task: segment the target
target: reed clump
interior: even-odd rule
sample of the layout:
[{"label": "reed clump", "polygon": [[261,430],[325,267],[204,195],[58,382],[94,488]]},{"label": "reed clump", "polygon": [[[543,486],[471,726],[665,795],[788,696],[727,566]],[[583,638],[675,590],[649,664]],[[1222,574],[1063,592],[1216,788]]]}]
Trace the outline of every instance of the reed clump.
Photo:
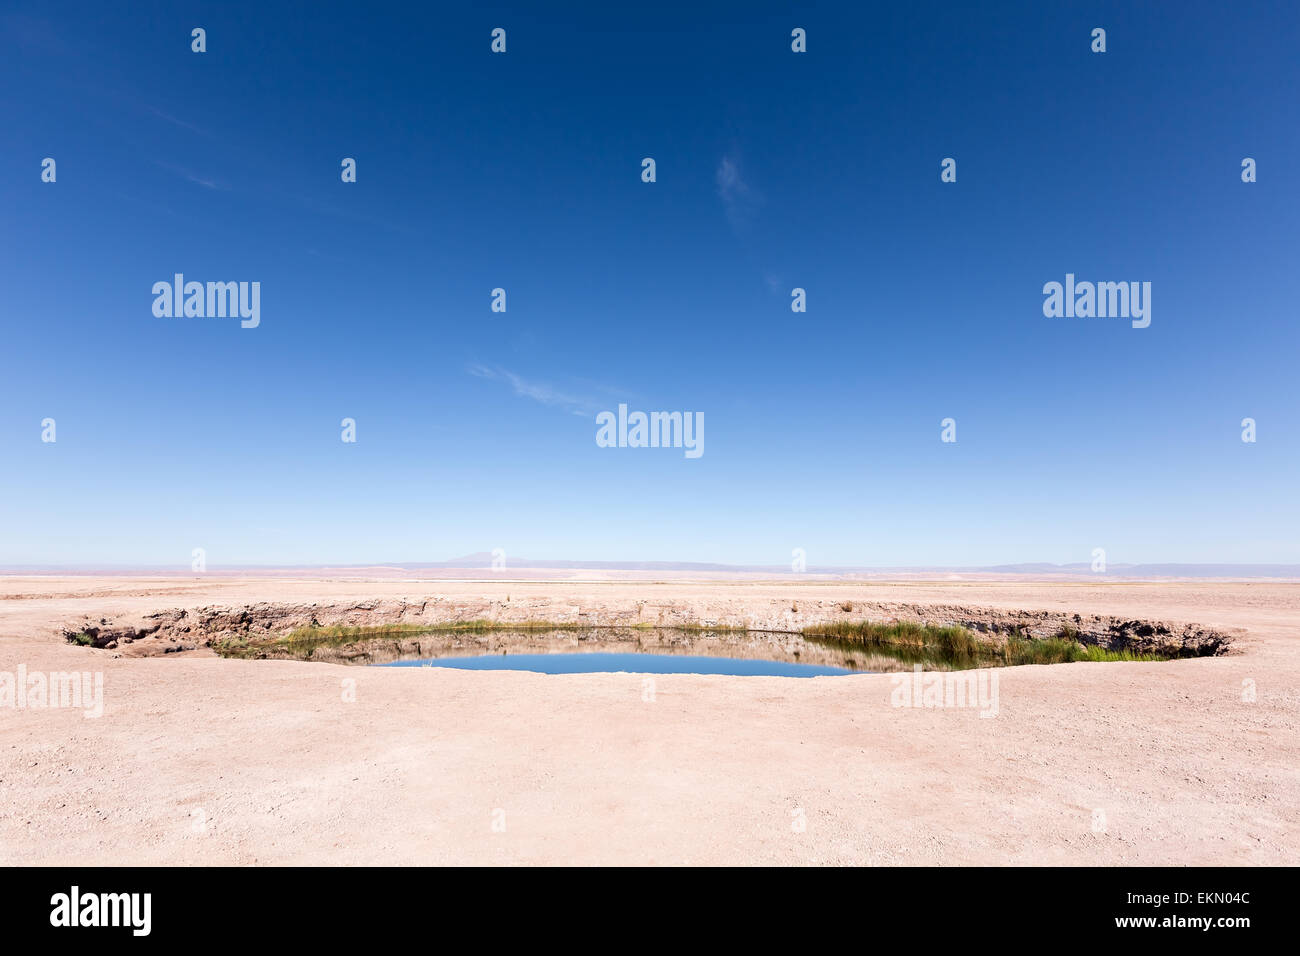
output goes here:
[{"label": "reed clump", "polygon": [[929,658],[938,663],[961,666],[974,664],[987,666],[1086,662],[1155,661],[1168,659],[1161,656],[1134,652],[1130,650],[1113,650],[1082,643],[1073,628],[1063,628],[1060,634],[1051,638],[1035,639],[1016,632],[1000,642],[984,640],[974,632],[960,626],[923,624],[912,622],[859,622],[839,621],[808,626],[802,632],[805,638],[837,643],[843,645],[876,648],[913,659]]}]

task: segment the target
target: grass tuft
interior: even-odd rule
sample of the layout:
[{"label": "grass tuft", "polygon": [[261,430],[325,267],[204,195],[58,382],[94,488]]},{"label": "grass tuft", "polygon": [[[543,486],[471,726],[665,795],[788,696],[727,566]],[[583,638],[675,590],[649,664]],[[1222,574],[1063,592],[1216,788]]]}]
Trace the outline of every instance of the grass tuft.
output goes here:
[{"label": "grass tuft", "polygon": [[[590,624],[533,619],[520,622],[506,622],[488,619],[471,619],[438,624],[408,623],[377,626],[331,625],[327,626],[316,624],[295,629],[285,634],[254,637],[242,635],[214,642],[212,646],[220,655],[228,657],[255,658],[267,656],[268,652],[285,653],[293,657],[307,659],[318,647],[339,646],[369,639],[398,638],[405,635],[462,632],[474,633],[500,631],[587,631],[598,629]],[[672,629],[696,632],[728,632],[745,630],[741,628],[686,623],[674,625]],[[620,629],[650,630],[658,626],[648,621],[614,626]]]},{"label": "grass tuft", "polygon": [[1167,660],[1162,656],[1138,653],[1128,650],[1111,650],[1079,642],[1077,629],[1066,627],[1059,636],[1043,639],[1029,638],[1018,632],[1010,636],[1000,645],[984,641],[975,633],[962,627],[925,625],[908,622],[865,622],[832,622],[806,627],[802,634],[807,638],[852,646],[875,647],[890,651],[901,657],[920,662],[927,659],[954,666],[1049,664],[1079,662],[1152,661]]}]

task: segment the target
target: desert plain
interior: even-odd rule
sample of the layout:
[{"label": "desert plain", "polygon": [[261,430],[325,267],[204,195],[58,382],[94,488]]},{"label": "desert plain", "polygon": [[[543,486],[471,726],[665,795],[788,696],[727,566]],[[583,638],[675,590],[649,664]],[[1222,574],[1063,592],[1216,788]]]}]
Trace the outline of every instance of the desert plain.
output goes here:
[{"label": "desert plain", "polygon": [[[102,672],[103,714],[62,707],[0,707],[0,863],[8,865],[409,864],[1286,865],[1300,860],[1300,584],[1280,581],[1098,581],[1070,579],[887,580],[663,579],[663,575],[573,574],[533,580],[421,579],[376,571],[362,575],[0,574],[0,673]],[[891,674],[810,678],[655,675],[650,695],[643,676],[367,667],[318,662],[221,659],[185,621],[312,616],[311,608],[346,608],[360,622],[376,610],[494,619],[698,621],[791,629],[847,606],[866,619],[901,607],[1088,615],[1200,625],[1232,637],[1222,654],[1170,661],[1055,664],[1001,668],[996,717],[968,707],[893,707]],[[172,623],[160,632],[95,648],[68,642],[85,627],[149,631],[161,619]]]}]

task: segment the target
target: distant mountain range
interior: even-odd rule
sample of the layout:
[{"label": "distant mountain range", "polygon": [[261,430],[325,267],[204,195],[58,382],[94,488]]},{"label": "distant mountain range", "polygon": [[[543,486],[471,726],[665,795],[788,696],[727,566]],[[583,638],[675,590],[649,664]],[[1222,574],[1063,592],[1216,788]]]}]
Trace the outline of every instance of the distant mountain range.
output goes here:
[{"label": "distant mountain range", "polygon": [[[1184,563],[1108,564],[1106,573],[1129,577],[1237,577],[1292,578],[1300,577],[1300,564],[1206,564]],[[1023,574],[1046,574],[1055,573],[1078,574],[1093,574],[1090,565],[1086,562],[1059,565],[1047,563],[1031,563],[991,566],[968,570],[990,573]]]},{"label": "distant mountain range", "polygon": [[[694,562],[539,560],[506,556],[506,568],[570,570],[675,571],[792,574],[790,565],[738,565]],[[1106,573],[1119,576],[1196,577],[1247,577],[1300,578],[1300,564],[1204,564],[1186,563],[1130,564],[1110,563]],[[808,567],[807,574],[841,574],[976,573],[1041,575],[1046,574],[1093,574],[1089,562],[1062,564],[1040,562],[985,566],[908,566],[890,567],[844,566]],[[488,552],[479,552],[442,562],[400,562],[397,566],[408,569],[437,568],[460,569],[491,568],[493,555]]]},{"label": "distant mountain range", "polygon": [[[280,565],[210,565],[208,573],[227,575],[244,571],[279,574],[306,572],[341,574],[391,574],[408,577],[431,571],[457,571],[452,577],[466,577],[465,572],[511,573],[523,571],[544,572],[639,572],[646,574],[751,575],[795,576],[789,565],[736,565],[719,563],[656,561],[594,561],[522,558],[506,555],[501,572],[493,572],[493,553],[479,552],[440,562],[392,562],[368,564]],[[887,567],[809,565],[805,574],[817,577],[885,577],[969,575],[1099,577],[1086,562],[1059,564],[1039,562],[985,566],[909,566]],[[1300,564],[1162,563],[1132,564],[1110,563],[1104,576],[1114,578],[1221,578],[1300,579]],[[176,566],[132,566],[0,565],[0,572],[15,573],[50,572],[75,573],[193,573]]]}]

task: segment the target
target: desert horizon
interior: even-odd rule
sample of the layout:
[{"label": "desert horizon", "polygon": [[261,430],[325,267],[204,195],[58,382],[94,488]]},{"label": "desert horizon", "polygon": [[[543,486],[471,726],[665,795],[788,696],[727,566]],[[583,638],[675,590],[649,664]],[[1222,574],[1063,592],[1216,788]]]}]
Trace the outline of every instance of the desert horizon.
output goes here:
[{"label": "desert horizon", "polygon": [[797,570],[787,566],[686,561],[584,560],[509,558],[501,551],[472,554],[441,561],[412,561],[240,564],[209,566],[204,558],[203,567],[164,564],[0,565],[0,575],[75,575],[127,576],[158,575],[242,577],[341,574],[373,578],[386,574],[409,579],[428,571],[441,574],[421,580],[457,579],[488,571],[487,581],[544,579],[551,575],[614,572],[621,577],[662,575],[670,579],[804,580],[921,579],[933,577],[976,580],[1014,580],[1021,578],[1106,581],[1123,580],[1147,580],[1300,581],[1300,564],[1181,562],[1109,563],[1101,570],[1084,562],[1057,564],[1046,562],[965,566],[805,566]]},{"label": "desert horizon", "polygon": [[[56,864],[90,857],[135,864],[495,863],[1209,865],[1292,863],[1300,792],[1300,706],[1289,689],[1300,675],[1294,628],[1300,620],[1300,587],[1285,583],[850,582],[442,582],[243,579],[27,578],[0,575],[0,647],[32,672],[101,672],[104,710],[96,721],[68,708],[9,712],[2,764],[8,801],[23,812],[0,819],[0,842],[7,864]],[[509,670],[483,672],[218,656],[220,636],[342,625],[401,637],[460,621],[666,627],[796,633],[814,622],[875,618],[963,624],[991,639],[1008,620],[1028,634],[1072,619],[1084,640],[1154,632],[1202,657],[1000,667],[995,715],[974,706],[898,706],[898,676],[882,672],[808,678],[655,675],[651,701],[637,672],[552,675]],[[412,799],[427,803],[444,823],[394,839],[406,823],[379,808]],[[45,742],[53,728],[64,741],[53,764]],[[71,640],[89,626],[104,647]],[[502,833],[490,827],[496,809],[510,821]],[[256,749],[245,746],[249,726],[261,727]],[[945,788],[933,788],[935,766],[944,766]],[[600,763],[582,757],[598,741]],[[723,708],[730,720],[702,719]],[[806,827],[789,829],[797,809]]]}]

